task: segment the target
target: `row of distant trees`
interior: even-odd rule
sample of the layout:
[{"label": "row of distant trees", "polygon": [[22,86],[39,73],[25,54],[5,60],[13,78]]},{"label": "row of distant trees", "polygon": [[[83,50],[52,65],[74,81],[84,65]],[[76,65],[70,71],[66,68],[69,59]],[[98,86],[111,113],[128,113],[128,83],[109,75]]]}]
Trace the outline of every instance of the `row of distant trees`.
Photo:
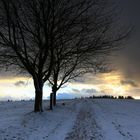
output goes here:
[{"label": "row of distant trees", "polygon": [[92,95],[94,96],[90,96],[89,98],[98,99],[102,98],[105,99],[135,99],[131,96],[114,96],[108,95],[96,96]]},{"label": "row of distant trees", "polygon": [[34,83],[35,93],[35,101],[34,110],[35,112],[42,111],[43,86],[47,82],[49,82],[52,88],[51,101],[50,99],[51,105],[56,105],[56,95],[58,90],[65,84],[86,73],[93,72],[104,72],[106,69],[106,64],[105,59],[107,54],[108,56],[112,50],[116,50],[120,42],[127,37],[131,30],[131,28],[125,26],[126,28],[120,24],[118,16],[120,9],[108,0],[104,1],[105,0],[1,0],[0,3],[0,63],[2,67],[12,71],[32,77]]}]

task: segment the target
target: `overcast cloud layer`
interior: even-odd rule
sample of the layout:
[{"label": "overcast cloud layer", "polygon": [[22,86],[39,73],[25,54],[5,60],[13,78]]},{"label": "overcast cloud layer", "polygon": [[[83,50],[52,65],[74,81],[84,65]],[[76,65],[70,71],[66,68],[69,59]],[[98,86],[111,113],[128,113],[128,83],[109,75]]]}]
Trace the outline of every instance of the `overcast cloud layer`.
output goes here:
[{"label": "overcast cloud layer", "polygon": [[[130,40],[125,43],[121,45],[125,47],[123,49],[118,51],[114,53],[114,55],[110,57],[110,61],[117,71],[116,73],[112,73],[104,75],[104,74],[99,75],[95,75],[91,74],[92,75],[87,75],[84,77],[71,84],[71,88],[70,90],[62,89],[59,93],[59,97],[62,98],[70,98],[84,96],[85,94],[90,95],[95,94],[97,95],[102,93],[103,94],[109,94],[118,95],[123,91],[121,90],[125,90],[125,94],[128,95],[140,96],[140,13],[140,1],[138,0],[119,0],[118,3],[124,8],[125,14],[124,14],[135,26],[134,32],[132,33],[131,38]],[[15,85],[10,87],[13,88],[22,88],[22,92],[26,89],[28,85],[27,86],[26,81],[18,80],[11,84]],[[5,77],[11,77],[13,74],[1,72],[1,80]],[[3,81],[0,82],[1,89],[4,86]],[[8,91],[6,95],[10,97],[9,93]],[[29,92],[34,92],[33,90],[31,91],[29,89]],[[30,94],[33,95],[35,94]]]}]

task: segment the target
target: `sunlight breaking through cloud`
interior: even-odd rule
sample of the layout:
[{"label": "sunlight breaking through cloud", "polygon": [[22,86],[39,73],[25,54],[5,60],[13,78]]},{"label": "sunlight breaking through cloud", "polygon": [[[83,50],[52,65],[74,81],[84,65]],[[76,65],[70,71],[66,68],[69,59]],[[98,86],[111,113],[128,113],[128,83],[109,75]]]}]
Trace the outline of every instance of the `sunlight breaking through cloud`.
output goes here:
[{"label": "sunlight breaking through cloud", "polygon": [[[111,72],[109,73],[105,73],[99,74],[93,75],[95,74],[88,74],[83,77],[82,76],[82,82],[80,82],[81,80],[79,80],[69,83],[63,88],[58,92],[60,98],[72,98],[84,96],[101,95],[107,94],[108,95],[118,96],[120,95],[129,96],[127,95],[133,96],[136,98],[140,98],[140,92],[139,83],[135,82],[134,80],[126,79],[123,76],[121,72]],[[33,99],[34,97],[34,92],[33,83],[31,79],[30,78],[22,77],[9,77],[5,78],[1,78],[0,81],[0,100],[15,99],[15,100],[28,99]],[[51,92],[51,88],[46,84],[45,83],[44,92],[44,99],[48,98]],[[15,84],[17,85],[15,88]]]}]

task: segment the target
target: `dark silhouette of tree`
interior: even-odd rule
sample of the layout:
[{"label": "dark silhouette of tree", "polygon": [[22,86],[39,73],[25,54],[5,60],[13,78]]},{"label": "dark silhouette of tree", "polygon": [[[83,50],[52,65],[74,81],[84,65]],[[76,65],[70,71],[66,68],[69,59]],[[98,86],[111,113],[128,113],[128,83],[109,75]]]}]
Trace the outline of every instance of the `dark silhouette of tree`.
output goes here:
[{"label": "dark silhouette of tree", "polygon": [[[52,103],[55,107],[56,103],[56,95],[58,90],[64,85],[68,82],[76,80],[76,78],[77,78],[87,73],[90,73],[98,71],[103,72],[107,71],[107,69],[103,66],[106,66],[106,63],[103,64],[102,59],[99,60],[99,57],[98,60],[95,56],[94,60],[92,55],[92,60],[90,60],[90,58],[88,54],[85,53],[87,52],[81,53],[74,55],[73,54],[67,58],[68,57],[64,54],[68,52],[63,51],[63,54],[62,54],[59,51],[59,53],[55,53],[55,55],[57,54],[56,58],[55,56],[55,60],[58,59],[55,62],[55,67],[54,67],[51,75],[49,79],[49,84],[51,85],[52,89],[53,97],[50,99],[54,99],[49,101],[52,102],[50,107],[52,110]],[[62,60],[62,56],[63,55],[63,58]]]},{"label": "dark silhouette of tree", "polygon": [[103,95],[101,96],[94,96],[92,97],[91,95],[91,98],[96,99],[117,99],[117,97],[109,95]]},{"label": "dark silhouette of tree", "polygon": [[125,99],[125,97],[123,96],[118,96],[118,99]]},{"label": "dark silhouette of tree", "polygon": [[54,23],[55,22],[53,14],[54,14],[54,10],[53,1],[35,0],[0,0],[0,39],[1,51],[0,55],[1,59],[1,62],[7,66],[11,66],[20,70],[26,72],[33,78],[35,90],[35,101],[34,110],[35,112],[42,111],[42,105],[43,87],[44,83],[48,80],[49,76],[50,76],[54,61],[53,60],[53,51],[55,39],[54,32],[55,32]]},{"label": "dark silhouette of tree", "polygon": [[126,99],[135,99],[131,96],[127,96],[127,97],[124,98]]},{"label": "dark silhouette of tree", "polygon": [[96,99],[135,99],[131,96],[117,96],[119,97],[115,96],[109,95],[95,96],[94,95],[89,97],[89,98],[93,99],[91,98]]},{"label": "dark silhouette of tree", "polygon": [[[26,72],[33,78],[35,89],[35,102],[34,111],[42,111],[42,105],[43,85],[48,79],[50,75],[55,62],[54,60],[55,56],[55,51],[54,50],[57,46],[61,45],[61,40],[65,41],[65,49],[70,50],[72,54],[75,54],[75,50],[77,53],[77,48],[69,47],[74,41],[78,44],[80,39],[78,39],[81,32],[80,20],[85,12],[92,6],[92,2],[80,1],[56,0],[0,0],[0,41],[1,49],[0,51],[1,63],[5,64],[8,67],[12,68],[12,70],[16,68],[20,69],[22,72]],[[83,51],[86,48],[82,48]]]},{"label": "dark silhouette of tree", "polygon": [[[99,0],[100,1],[93,1],[89,0],[87,1],[83,1],[80,6],[80,10],[83,10],[85,6],[87,7],[86,12],[82,13],[82,15],[78,17],[76,17],[74,25],[74,29],[72,30],[68,28],[67,33],[68,35],[63,36],[62,34],[60,41],[55,49],[55,66],[49,79],[49,82],[52,88],[53,98],[53,100],[51,104],[56,105],[56,95],[58,90],[65,84],[86,73],[93,72],[104,72],[110,70],[107,67],[105,60],[106,55],[107,55],[112,51],[118,49],[118,43],[127,37],[131,29],[132,28],[127,28],[127,31],[125,30],[118,31],[118,29],[122,27],[119,26],[115,29],[112,28],[117,26],[115,25],[116,21],[116,18],[118,17],[114,17],[115,14],[119,14],[114,7],[115,6],[108,1],[104,2]],[[71,12],[67,14],[67,16],[68,20],[72,21],[73,17],[71,19],[71,15],[72,11]],[[74,11],[77,11],[77,7],[74,7]],[[68,40],[70,40],[70,44],[69,42]],[[52,105],[50,108],[52,109]]]},{"label": "dark silhouette of tree", "polygon": [[[0,47],[1,45],[0,54],[0,59],[1,63],[13,70],[17,69],[29,74],[33,78],[35,90],[35,103],[34,110],[35,112],[42,111],[42,104],[43,88],[44,84],[49,78],[52,71],[54,75],[59,74],[61,80],[61,84],[56,88],[60,88],[64,83],[75,77],[78,70],[83,70],[82,67],[90,67],[86,64],[92,63],[91,58],[94,58],[95,54],[106,54],[116,47],[112,46],[122,39],[128,35],[129,31],[120,32],[118,31],[116,35],[112,31],[112,24],[114,21],[113,7],[111,8],[106,1],[101,0],[95,1],[97,0],[0,0]],[[60,62],[61,72],[58,73],[57,64],[58,66]],[[90,62],[83,61],[83,57]],[[53,85],[53,92],[56,87]],[[61,54],[60,57],[57,58],[58,54]],[[64,72],[65,72],[64,76],[60,76]]]}]

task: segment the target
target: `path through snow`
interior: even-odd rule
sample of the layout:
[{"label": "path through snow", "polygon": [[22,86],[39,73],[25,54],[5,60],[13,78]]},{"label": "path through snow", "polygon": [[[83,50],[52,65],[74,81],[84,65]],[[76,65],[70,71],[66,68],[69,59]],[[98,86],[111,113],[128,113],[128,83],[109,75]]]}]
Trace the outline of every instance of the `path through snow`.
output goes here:
[{"label": "path through snow", "polygon": [[[54,111],[50,111],[46,110],[42,113],[37,113],[31,112],[33,105],[33,101],[11,102],[0,102],[0,140],[139,140],[140,136],[140,101],[134,100],[110,100],[96,99],[98,100],[92,99],[78,99],[74,100],[68,100],[58,101],[57,105],[54,109]],[[48,102],[44,102],[44,106],[49,105]],[[65,105],[61,104],[65,101]]]},{"label": "path through snow", "polygon": [[76,119],[75,124],[73,128],[72,132],[68,133],[68,135],[65,140],[98,140],[96,139],[101,140],[102,138],[101,131],[99,130],[101,130],[99,126],[97,125],[94,114],[94,111],[91,106],[92,105],[90,101],[89,103],[89,100],[83,100],[83,102]]}]

